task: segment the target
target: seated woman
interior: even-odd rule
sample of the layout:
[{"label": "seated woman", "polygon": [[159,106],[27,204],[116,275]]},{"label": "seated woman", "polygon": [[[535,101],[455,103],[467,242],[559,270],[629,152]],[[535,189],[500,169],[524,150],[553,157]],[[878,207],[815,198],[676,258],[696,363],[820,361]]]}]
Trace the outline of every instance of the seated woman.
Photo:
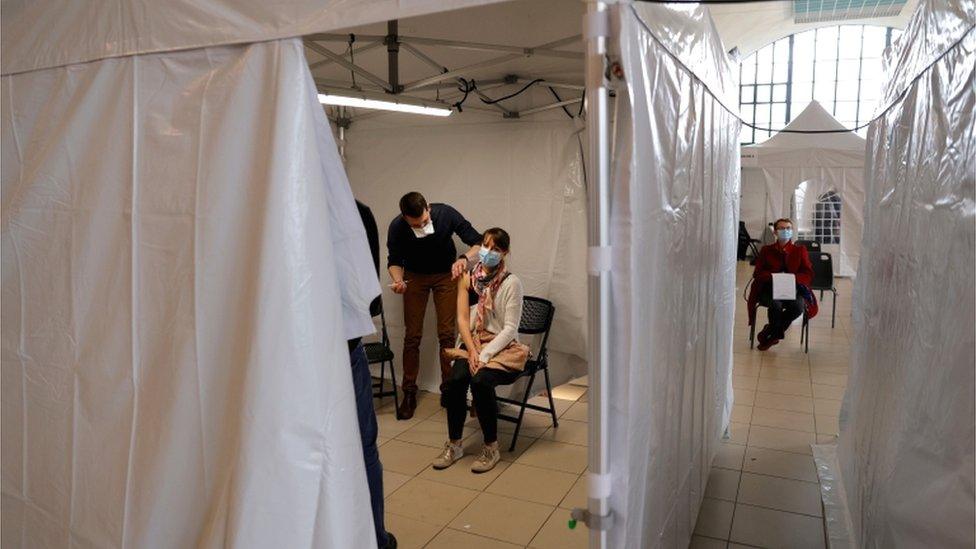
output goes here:
[{"label": "seated woman", "polygon": [[[518,378],[528,359],[528,347],[518,342],[518,328],[522,312],[523,288],[519,278],[507,270],[505,260],[510,248],[510,238],[507,232],[499,228],[485,230],[477,263],[459,279],[458,299],[458,326],[464,349],[446,349],[446,355],[455,358],[445,393],[447,407],[449,438],[442,454],[431,463],[435,469],[447,468],[463,457],[461,439],[467,412],[467,392],[470,385],[474,405],[484,438],[483,450],[470,469],[477,474],[491,470],[501,460],[497,439],[497,408],[495,386],[513,383]],[[469,289],[478,295],[477,307],[469,308]]]},{"label": "seated woman", "polygon": [[[794,320],[803,314],[805,307],[811,319],[816,313],[816,301],[810,287],[813,277],[813,268],[806,248],[792,243],[793,233],[793,225],[791,219],[778,219],[774,224],[777,242],[762,247],[756,260],[752,286],[750,290],[748,301],[749,324],[754,325],[756,310],[759,303],[768,308],[768,322],[757,335],[758,343],[757,350],[764,351],[776,344],[785,337],[785,332]],[[796,299],[792,301],[772,300],[772,277],[773,273],[791,273],[795,275],[797,288]]]}]

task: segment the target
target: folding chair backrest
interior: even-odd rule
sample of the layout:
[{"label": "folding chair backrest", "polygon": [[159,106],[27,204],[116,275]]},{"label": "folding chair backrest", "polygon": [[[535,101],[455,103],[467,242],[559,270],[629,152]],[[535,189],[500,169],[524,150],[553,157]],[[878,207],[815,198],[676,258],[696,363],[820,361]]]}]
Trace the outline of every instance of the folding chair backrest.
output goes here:
[{"label": "folding chair backrest", "polygon": [[833,288],[833,275],[832,258],[831,254],[827,252],[811,251],[809,254],[814,273],[811,289],[820,290],[828,290]]},{"label": "folding chair backrest", "polygon": [[519,334],[534,335],[543,334],[538,355],[541,357],[545,355],[547,341],[554,315],[555,308],[550,301],[540,298],[529,296],[523,297],[523,308],[519,328]]},{"label": "folding chair backrest", "polygon": [[810,252],[821,252],[821,245],[819,242],[810,240],[797,240],[796,244],[804,247]]}]

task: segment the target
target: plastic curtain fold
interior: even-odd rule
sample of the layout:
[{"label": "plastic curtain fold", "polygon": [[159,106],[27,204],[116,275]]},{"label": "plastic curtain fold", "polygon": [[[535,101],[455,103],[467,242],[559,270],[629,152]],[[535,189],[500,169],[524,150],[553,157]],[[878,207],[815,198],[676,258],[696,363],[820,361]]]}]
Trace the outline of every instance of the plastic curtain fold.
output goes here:
[{"label": "plastic curtain fold", "polygon": [[614,525],[609,532],[610,547],[688,547],[714,454],[727,425],[731,403],[731,360],[734,306],[739,180],[739,121],[722,103],[733,105],[737,84],[705,7],[637,4],[614,6],[611,13],[617,43],[611,43],[611,62],[619,60],[622,77],[614,80],[617,96],[611,188],[612,300],[609,390],[611,498]]},{"label": "plastic curtain fold", "polygon": [[976,182],[976,80],[976,6],[971,2],[923,1],[887,63],[888,84],[884,98],[893,107],[871,125],[868,140],[863,250],[854,295],[854,339],[850,379],[841,416],[841,432],[837,449],[846,500],[848,504],[852,547],[972,547],[974,543],[974,381],[976,326],[973,304],[976,297],[973,280]]},{"label": "plastic curtain fold", "polygon": [[[420,125],[402,117],[397,125],[376,127],[374,121],[358,123],[346,132],[347,169],[355,196],[372,208],[379,227],[383,281],[389,280],[385,272],[387,227],[399,213],[398,200],[405,192],[420,191],[432,202],[445,202],[457,208],[479,232],[496,225],[507,230],[513,239],[508,268],[522,279],[526,294],[552,300],[557,309],[549,342],[553,383],[558,384],[585,373],[586,317],[586,201],[578,130],[571,120],[460,123],[449,120]],[[425,316],[419,385],[427,390],[438,391],[440,383],[435,315],[431,303]],[[384,286],[386,320],[399,369],[404,332],[402,298]],[[459,253],[468,247],[456,239]]]},{"label": "plastic curtain fold", "polygon": [[299,39],[104,60],[2,78],[2,433],[2,542],[4,547],[368,547],[375,544],[339,296],[329,184],[346,185]]}]

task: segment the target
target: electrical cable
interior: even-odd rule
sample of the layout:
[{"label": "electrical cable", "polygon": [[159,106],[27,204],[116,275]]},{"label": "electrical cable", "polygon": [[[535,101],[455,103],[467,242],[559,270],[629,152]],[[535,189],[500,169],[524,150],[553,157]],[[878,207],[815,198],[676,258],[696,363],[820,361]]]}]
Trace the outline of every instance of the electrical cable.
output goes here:
[{"label": "electrical cable", "polygon": [[480,100],[484,103],[489,105],[497,103],[517,96],[524,92],[537,83],[544,82],[544,79],[539,78],[532,81],[527,84],[522,88],[518,91],[508,95],[495,99],[491,99],[487,100],[483,98]]},{"label": "electrical cable", "polygon": [[[551,86],[547,86],[547,87],[556,100],[557,102],[561,103],[562,101],[561,97],[558,94]],[[573,116],[567,108],[566,105],[562,105],[561,108],[571,120],[574,118]]]},{"label": "electrical cable", "polygon": [[458,90],[464,94],[461,99],[452,105],[457,108],[458,112],[463,112],[463,104],[467,99],[470,93],[476,89],[476,83],[473,79],[469,80],[459,77],[458,79],[459,83]]},{"label": "electrical cable", "polygon": [[[348,50],[350,58],[350,63],[354,65],[354,60],[353,45],[355,41],[355,35],[350,32],[348,46]],[[354,70],[350,69],[352,84],[352,89],[358,89],[356,83],[355,74]]]},{"label": "electrical cable", "polygon": [[[777,133],[815,134],[849,133],[858,131],[867,127],[875,121],[883,117],[902,100],[911,88],[913,84],[917,81],[950,52],[954,50],[976,28],[976,24],[972,26],[957,40],[916,75],[902,91],[889,103],[887,107],[868,122],[850,129],[836,130],[798,130],[763,128],[747,122],[742,119],[735,110],[726,105],[716,93],[690,68],[683,63],[677,55],[670,51],[643,20],[632,4],[630,7],[635,17],[653,39],[663,50],[669,56],[709,93],[723,108],[743,125],[756,130]],[[704,4],[713,3],[744,3],[746,0],[705,0],[701,2],[656,0],[638,0],[643,2],[656,3],[700,3]],[[761,2],[772,1],[774,0],[753,0]]]}]

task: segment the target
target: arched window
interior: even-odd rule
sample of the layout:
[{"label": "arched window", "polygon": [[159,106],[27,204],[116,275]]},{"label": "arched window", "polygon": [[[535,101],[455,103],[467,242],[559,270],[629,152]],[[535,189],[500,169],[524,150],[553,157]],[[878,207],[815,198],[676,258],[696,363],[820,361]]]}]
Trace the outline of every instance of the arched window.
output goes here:
[{"label": "arched window", "polygon": [[[882,53],[902,31],[890,28],[861,25],[842,25],[809,30],[780,39],[762,48],[743,60],[740,66],[740,111],[744,120],[760,127],[781,129],[803,110],[813,98],[844,125],[854,127],[870,120],[879,99],[882,83]],[[763,141],[774,133],[744,127],[739,141],[745,145]]]},{"label": "arched window", "polygon": [[840,244],[841,232],[841,213],[842,207],[841,198],[835,190],[829,190],[818,196],[816,202],[807,204],[808,182],[803,182],[795,189],[790,201],[790,216],[795,222],[797,240],[811,240],[824,244]]}]

